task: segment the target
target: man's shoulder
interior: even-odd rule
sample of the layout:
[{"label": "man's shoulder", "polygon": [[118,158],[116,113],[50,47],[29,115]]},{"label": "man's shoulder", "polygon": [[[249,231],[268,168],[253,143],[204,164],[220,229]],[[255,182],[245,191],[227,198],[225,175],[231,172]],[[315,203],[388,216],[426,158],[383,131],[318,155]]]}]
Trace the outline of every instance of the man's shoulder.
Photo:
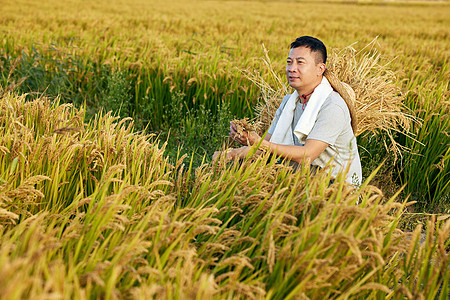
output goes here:
[{"label": "man's shoulder", "polygon": [[350,114],[347,106],[344,100],[340,95],[340,94],[334,91],[332,91],[327,98],[323,104],[321,108],[321,112],[330,111],[338,112],[342,111],[342,112],[346,117],[350,117]]},{"label": "man's shoulder", "polygon": [[338,92],[334,91],[332,91],[328,96],[324,103],[326,103],[341,106],[347,107],[345,102],[344,100]]}]

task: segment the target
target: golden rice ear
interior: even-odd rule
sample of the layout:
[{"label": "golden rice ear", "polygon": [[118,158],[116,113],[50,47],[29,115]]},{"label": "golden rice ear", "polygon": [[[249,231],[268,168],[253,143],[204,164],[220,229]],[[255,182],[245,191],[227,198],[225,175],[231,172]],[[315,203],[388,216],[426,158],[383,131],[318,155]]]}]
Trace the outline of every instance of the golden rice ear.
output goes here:
[{"label": "golden rice ear", "polygon": [[258,131],[257,124],[255,124],[249,123],[248,117],[243,119],[235,119],[231,121],[236,125],[237,129],[237,131],[239,134],[243,134],[243,131],[248,131],[246,132],[254,131]]},{"label": "golden rice ear", "polygon": [[356,111],[354,107],[354,104],[356,100],[356,96],[355,92],[351,86],[346,83],[339,80],[335,74],[328,69],[325,69],[324,75],[330,83],[334,90],[338,92],[345,101],[350,113],[351,117],[351,123],[352,129],[355,135],[357,134],[357,116]]}]

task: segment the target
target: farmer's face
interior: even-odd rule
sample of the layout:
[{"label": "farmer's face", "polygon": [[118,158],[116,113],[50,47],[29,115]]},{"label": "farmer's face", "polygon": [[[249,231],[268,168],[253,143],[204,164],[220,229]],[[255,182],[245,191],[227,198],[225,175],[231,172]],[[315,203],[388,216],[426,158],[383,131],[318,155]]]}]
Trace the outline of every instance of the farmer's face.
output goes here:
[{"label": "farmer's face", "polygon": [[321,62],[316,64],[316,53],[312,53],[309,48],[302,46],[290,50],[287,60],[286,71],[286,75],[290,86],[297,90],[300,95],[311,92],[322,80],[322,75],[325,70],[325,65]]}]

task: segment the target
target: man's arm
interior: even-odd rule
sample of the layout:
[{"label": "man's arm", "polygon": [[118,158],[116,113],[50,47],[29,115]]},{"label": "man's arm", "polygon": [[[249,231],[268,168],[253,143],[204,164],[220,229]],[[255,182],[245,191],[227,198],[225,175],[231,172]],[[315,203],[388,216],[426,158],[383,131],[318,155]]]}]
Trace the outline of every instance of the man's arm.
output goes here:
[{"label": "man's arm", "polygon": [[[304,146],[288,145],[283,145],[277,144],[270,142],[271,135],[267,134],[265,137],[260,146],[264,146],[272,153],[278,155],[287,159],[295,161],[301,163],[307,159],[310,163],[314,160],[327,148],[329,144],[320,140],[310,139],[307,140]],[[233,140],[234,140],[242,145],[252,145],[260,142],[261,138],[256,132],[245,132],[241,135],[237,133],[232,123],[230,134]],[[231,155],[230,158],[233,158],[237,156]]]},{"label": "man's arm", "polygon": [[277,155],[287,159],[301,163],[305,161],[309,161],[309,163],[313,161],[328,147],[328,143],[319,140],[309,139],[306,142],[304,146],[290,145],[285,145],[275,144],[265,139],[261,142],[261,146],[268,148],[270,152]]},{"label": "man's arm", "polygon": [[[288,145],[282,145],[269,142],[270,138],[266,136],[264,140],[261,142],[261,146],[266,147],[271,153],[296,162],[301,163],[305,161],[309,161],[309,163],[315,160],[328,146],[328,144],[320,140],[308,139],[304,146]],[[247,156],[251,146],[244,146],[244,147],[232,149],[227,153],[227,159],[241,158],[243,159]],[[261,153],[260,149],[256,154],[260,154]],[[217,156],[220,152],[214,155]]]}]

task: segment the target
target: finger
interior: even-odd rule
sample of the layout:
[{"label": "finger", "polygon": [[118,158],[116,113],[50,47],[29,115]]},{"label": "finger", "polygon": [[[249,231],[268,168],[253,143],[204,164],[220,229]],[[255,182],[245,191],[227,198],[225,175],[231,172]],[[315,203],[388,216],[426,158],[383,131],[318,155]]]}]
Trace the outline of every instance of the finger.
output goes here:
[{"label": "finger", "polygon": [[227,162],[228,161],[234,158],[233,157],[232,151],[227,151],[225,158]]},{"label": "finger", "polygon": [[230,131],[229,136],[235,141],[239,143],[240,143],[241,139],[242,139],[242,135],[239,133],[235,131]]},{"label": "finger", "polygon": [[236,135],[237,133],[237,129],[234,127],[230,126],[230,134]]},{"label": "finger", "polygon": [[230,132],[229,135],[232,140],[236,141],[237,140],[237,136],[236,133]]}]

